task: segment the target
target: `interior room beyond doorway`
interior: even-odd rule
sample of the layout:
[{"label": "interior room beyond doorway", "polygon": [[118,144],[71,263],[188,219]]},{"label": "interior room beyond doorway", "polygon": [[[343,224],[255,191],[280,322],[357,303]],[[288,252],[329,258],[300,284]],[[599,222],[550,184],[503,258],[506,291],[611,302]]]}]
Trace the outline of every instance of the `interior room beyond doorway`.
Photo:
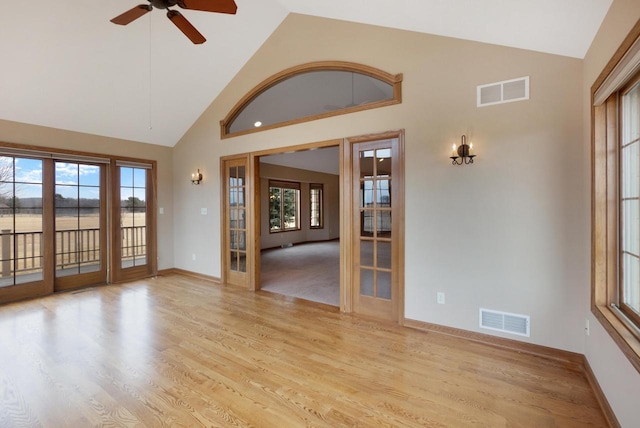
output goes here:
[{"label": "interior room beyond doorway", "polygon": [[260,209],[261,289],[281,294],[336,306],[340,306],[340,252],[339,248],[340,214],[339,208],[340,194],[339,148],[336,146],[260,157]]}]

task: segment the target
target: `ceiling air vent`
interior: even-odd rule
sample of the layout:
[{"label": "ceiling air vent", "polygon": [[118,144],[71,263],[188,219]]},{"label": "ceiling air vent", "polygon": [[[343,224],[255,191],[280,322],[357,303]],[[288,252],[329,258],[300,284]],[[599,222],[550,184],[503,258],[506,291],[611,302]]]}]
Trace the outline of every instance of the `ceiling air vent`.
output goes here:
[{"label": "ceiling air vent", "polygon": [[481,107],[529,99],[529,76],[483,85],[477,86],[477,106]]},{"label": "ceiling air vent", "polygon": [[490,310],[480,308],[480,327],[482,328],[514,334],[529,337],[530,335],[530,318],[529,316]]}]

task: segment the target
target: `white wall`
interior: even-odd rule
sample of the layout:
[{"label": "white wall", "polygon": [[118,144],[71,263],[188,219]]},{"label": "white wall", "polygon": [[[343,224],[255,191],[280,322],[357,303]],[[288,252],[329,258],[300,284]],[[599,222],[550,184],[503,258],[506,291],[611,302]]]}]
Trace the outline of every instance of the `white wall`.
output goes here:
[{"label": "white wall", "polygon": [[[582,62],[575,59],[436,36],[293,14],[287,18],[174,148],[176,267],[220,277],[219,156],[400,129],[406,129],[406,317],[478,332],[478,307],[483,307],[530,315],[532,323],[529,342],[579,352],[583,351],[584,302],[575,303],[588,283],[588,260],[584,260],[584,248],[588,246],[588,234],[582,233],[589,213],[581,160],[584,149],[582,130]],[[218,123],[244,94],[268,77],[288,67],[317,60],[341,60],[357,62],[404,75],[402,104],[221,140]],[[476,105],[476,85],[523,76],[531,76],[531,100],[478,109]],[[475,143],[477,157],[474,166],[452,166],[448,158],[452,145],[464,133]],[[197,166],[205,171],[205,183],[192,187],[184,178]],[[436,291],[446,292],[447,305],[436,305]],[[200,207],[209,207],[209,216],[199,216]],[[191,260],[191,249],[199,253],[196,261]]]},{"label": "white wall", "polygon": [[[590,289],[585,286],[580,301],[583,306],[584,316],[590,323],[590,336],[585,337],[585,347],[584,352],[616,416],[623,427],[636,427],[640,418],[640,374],[630,363],[590,311]],[[599,31],[584,60],[583,101],[584,135],[584,148],[590,147],[590,89],[595,81],[633,26],[640,18],[640,3],[636,0],[615,0],[612,5]],[[590,151],[584,150],[581,175],[585,184],[590,182]],[[585,247],[582,252],[585,265],[590,258],[589,248]],[[588,220],[582,227],[586,237],[590,232]],[[588,198],[590,189],[585,185]],[[590,207],[583,207],[586,212]]]}]

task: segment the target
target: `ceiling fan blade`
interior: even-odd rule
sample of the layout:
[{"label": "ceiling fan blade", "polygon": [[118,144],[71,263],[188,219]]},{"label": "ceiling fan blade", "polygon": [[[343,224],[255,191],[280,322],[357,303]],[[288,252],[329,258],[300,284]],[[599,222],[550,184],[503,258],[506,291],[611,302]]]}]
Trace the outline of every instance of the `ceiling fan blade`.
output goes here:
[{"label": "ceiling fan blade", "polygon": [[187,9],[221,13],[232,14],[236,14],[237,6],[234,0],[177,0],[177,4],[182,8]]},{"label": "ceiling fan blade", "polygon": [[139,18],[152,10],[152,5],[139,5],[135,7],[112,19],[110,21],[115,24],[122,25],[126,25]]},{"label": "ceiling fan blade", "polygon": [[167,14],[167,17],[195,44],[203,44],[206,40],[204,36],[179,12],[174,10],[170,10]]}]

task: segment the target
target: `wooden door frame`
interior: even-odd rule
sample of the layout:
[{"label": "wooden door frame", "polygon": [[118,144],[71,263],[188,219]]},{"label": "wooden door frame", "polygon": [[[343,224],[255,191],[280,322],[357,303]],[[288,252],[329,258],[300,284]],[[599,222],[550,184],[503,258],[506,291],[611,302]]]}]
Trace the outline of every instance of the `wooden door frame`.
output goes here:
[{"label": "wooden door frame", "polygon": [[353,294],[354,290],[351,265],[353,258],[353,238],[351,233],[353,224],[352,218],[353,212],[352,200],[354,191],[351,182],[353,169],[351,151],[355,143],[397,138],[401,176],[394,179],[398,192],[397,196],[398,212],[393,214],[397,225],[397,250],[394,254],[398,268],[398,297],[395,301],[394,318],[401,325],[404,318],[404,245],[405,227],[404,208],[405,204],[404,173],[404,129],[374,134],[370,134],[340,139],[336,139],[220,157],[221,197],[221,282],[226,284],[227,261],[225,255],[227,242],[226,233],[225,193],[226,189],[224,163],[229,160],[240,159],[248,159],[247,182],[247,199],[250,203],[247,209],[247,250],[247,265],[249,278],[247,289],[256,291],[260,289],[260,270],[261,266],[260,253],[261,208],[260,203],[260,157],[270,155],[332,147],[339,147],[339,165],[340,177],[339,181],[340,255],[340,311],[351,314],[354,310]]}]

